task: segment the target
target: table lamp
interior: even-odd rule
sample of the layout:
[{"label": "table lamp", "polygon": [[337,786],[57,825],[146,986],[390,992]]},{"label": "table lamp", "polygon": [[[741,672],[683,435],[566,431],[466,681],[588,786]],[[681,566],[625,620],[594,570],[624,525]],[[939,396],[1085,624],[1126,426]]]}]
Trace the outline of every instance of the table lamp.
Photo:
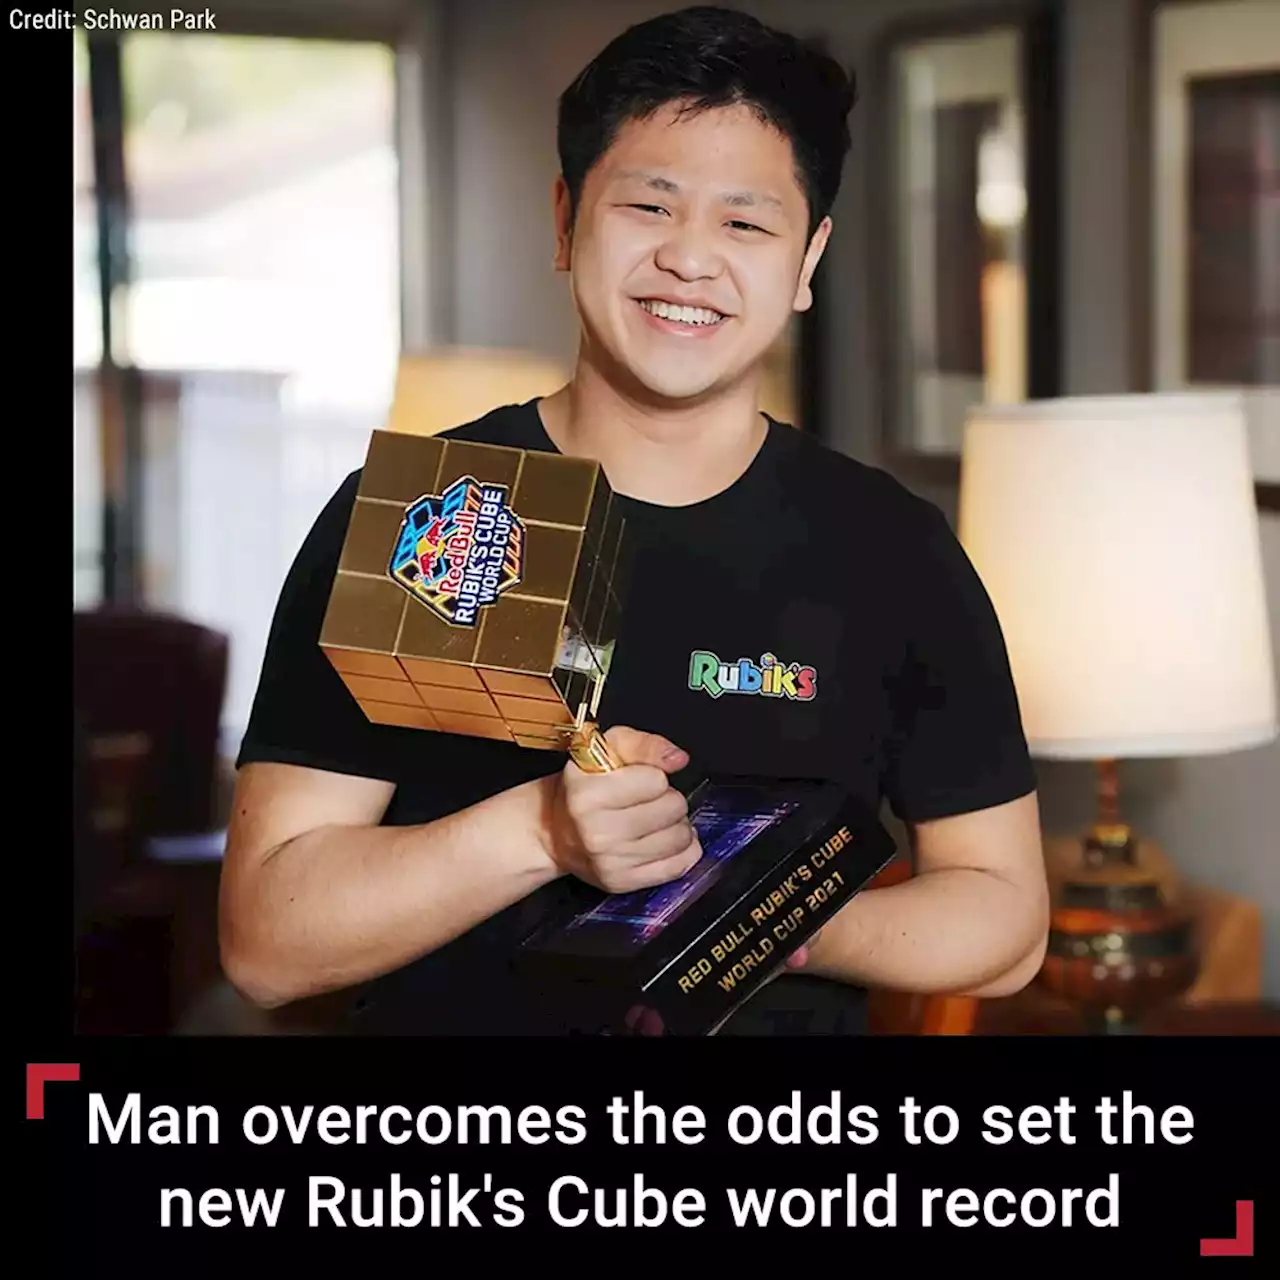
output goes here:
[{"label": "table lamp", "polygon": [[1251,461],[1248,394],[1217,391],[1067,398],[973,408],[967,417],[963,454],[958,535],[990,595],[1004,632],[1030,749],[1038,759],[1094,761],[1098,776],[1097,816],[1065,867],[1049,867],[1054,896],[1049,945],[1039,982],[1080,1009],[1093,1030],[1129,1031],[1143,1012],[1184,992],[1198,975],[1194,928],[1167,862],[1153,842],[1138,839],[1120,804],[1117,761],[1126,758],[1184,757],[1232,752],[1268,743],[1277,736],[1276,693]]},{"label": "table lamp", "polygon": [[568,380],[568,371],[557,361],[530,351],[463,347],[444,347],[404,353],[398,364],[392,405],[387,424],[387,430],[429,436],[476,420],[500,405],[520,403],[558,391]]}]

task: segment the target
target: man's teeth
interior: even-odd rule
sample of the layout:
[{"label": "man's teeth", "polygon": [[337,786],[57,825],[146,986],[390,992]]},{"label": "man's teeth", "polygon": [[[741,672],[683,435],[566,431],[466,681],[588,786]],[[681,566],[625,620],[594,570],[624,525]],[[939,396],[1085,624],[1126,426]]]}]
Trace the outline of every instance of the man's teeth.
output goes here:
[{"label": "man's teeth", "polygon": [[655,316],[672,321],[696,325],[709,325],[718,323],[724,318],[720,313],[704,308],[685,306],[678,306],[660,301],[644,300],[639,304]]}]

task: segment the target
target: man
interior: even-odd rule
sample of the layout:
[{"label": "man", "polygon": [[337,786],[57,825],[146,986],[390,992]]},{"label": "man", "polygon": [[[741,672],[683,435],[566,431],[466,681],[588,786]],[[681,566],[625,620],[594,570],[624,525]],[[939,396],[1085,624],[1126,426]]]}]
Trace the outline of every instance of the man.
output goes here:
[{"label": "man", "polygon": [[[561,98],[558,136],[562,173],[555,185],[556,267],[567,275],[582,328],[576,374],[557,394],[458,426],[450,437],[592,457],[603,465],[641,547],[600,716],[626,768],[596,777],[548,752],[367,723],[318,648],[317,641],[359,475],[348,478],[319,517],[283,588],[244,745],[224,873],[221,934],[225,968],[234,985],[263,1007],[345,988],[366,988],[359,1028],[423,1034],[566,1034],[578,1028],[522,990],[509,965],[516,939],[578,879],[615,892],[655,885],[683,875],[701,855],[673,774],[691,762],[710,771],[836,777],[874,807],[886,800],[911,829],[918,874],[905,884],[862,893],[720,1033],[859,1033],[867,987],[998,994],[1022,987],[1042,961],[1047,912],[1034,783],[1000,631],[984,591],[941,514],[891,479],[763,416],[756,407],[762,359],[795,312],[807,309],[847,151],[854,87],[837,65],[739,12],[698,7],[633,27],[603,51]],[[796,698],[719,694],[695,677],[711,655],[726,663],[769,656],[813,670]]]}]

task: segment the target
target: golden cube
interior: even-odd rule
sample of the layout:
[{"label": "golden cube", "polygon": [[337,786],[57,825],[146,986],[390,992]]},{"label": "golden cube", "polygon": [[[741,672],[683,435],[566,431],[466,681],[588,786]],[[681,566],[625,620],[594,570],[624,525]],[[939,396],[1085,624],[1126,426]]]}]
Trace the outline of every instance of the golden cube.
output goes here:
[{"label": "golden cube", "polygon": [[373,432],[319,643],[370,722],[497,739],[539,749],[563,750],[582,706],[594,713],[608,670],[621,615],[620,601],[632,552],[618,500],[598,463],[554,453],[384,431]]}]

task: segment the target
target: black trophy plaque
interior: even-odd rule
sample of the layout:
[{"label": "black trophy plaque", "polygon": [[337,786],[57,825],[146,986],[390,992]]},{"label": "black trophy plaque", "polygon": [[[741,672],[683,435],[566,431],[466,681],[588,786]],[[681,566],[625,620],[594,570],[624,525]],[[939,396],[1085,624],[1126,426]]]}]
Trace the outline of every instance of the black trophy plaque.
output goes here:
[{"label": "black trophy plaque", "polygon": [[779,780],[733,776],[709,776],[689,794],[689,813],[704,850],[699,863],[681,879],[638,892],[609,895],[593,890],[582,893],[570,910],[541,925],[523,944],[520,965],[536,982],[540,997],[594,1010],[602,1031],[625,1034],[640,1018],[659,1034],[695,1036],[712,1034],[780,969],[787,959],[861,890],[895,855],[895,843],[879,821],[837,784],[816,780]]}]

